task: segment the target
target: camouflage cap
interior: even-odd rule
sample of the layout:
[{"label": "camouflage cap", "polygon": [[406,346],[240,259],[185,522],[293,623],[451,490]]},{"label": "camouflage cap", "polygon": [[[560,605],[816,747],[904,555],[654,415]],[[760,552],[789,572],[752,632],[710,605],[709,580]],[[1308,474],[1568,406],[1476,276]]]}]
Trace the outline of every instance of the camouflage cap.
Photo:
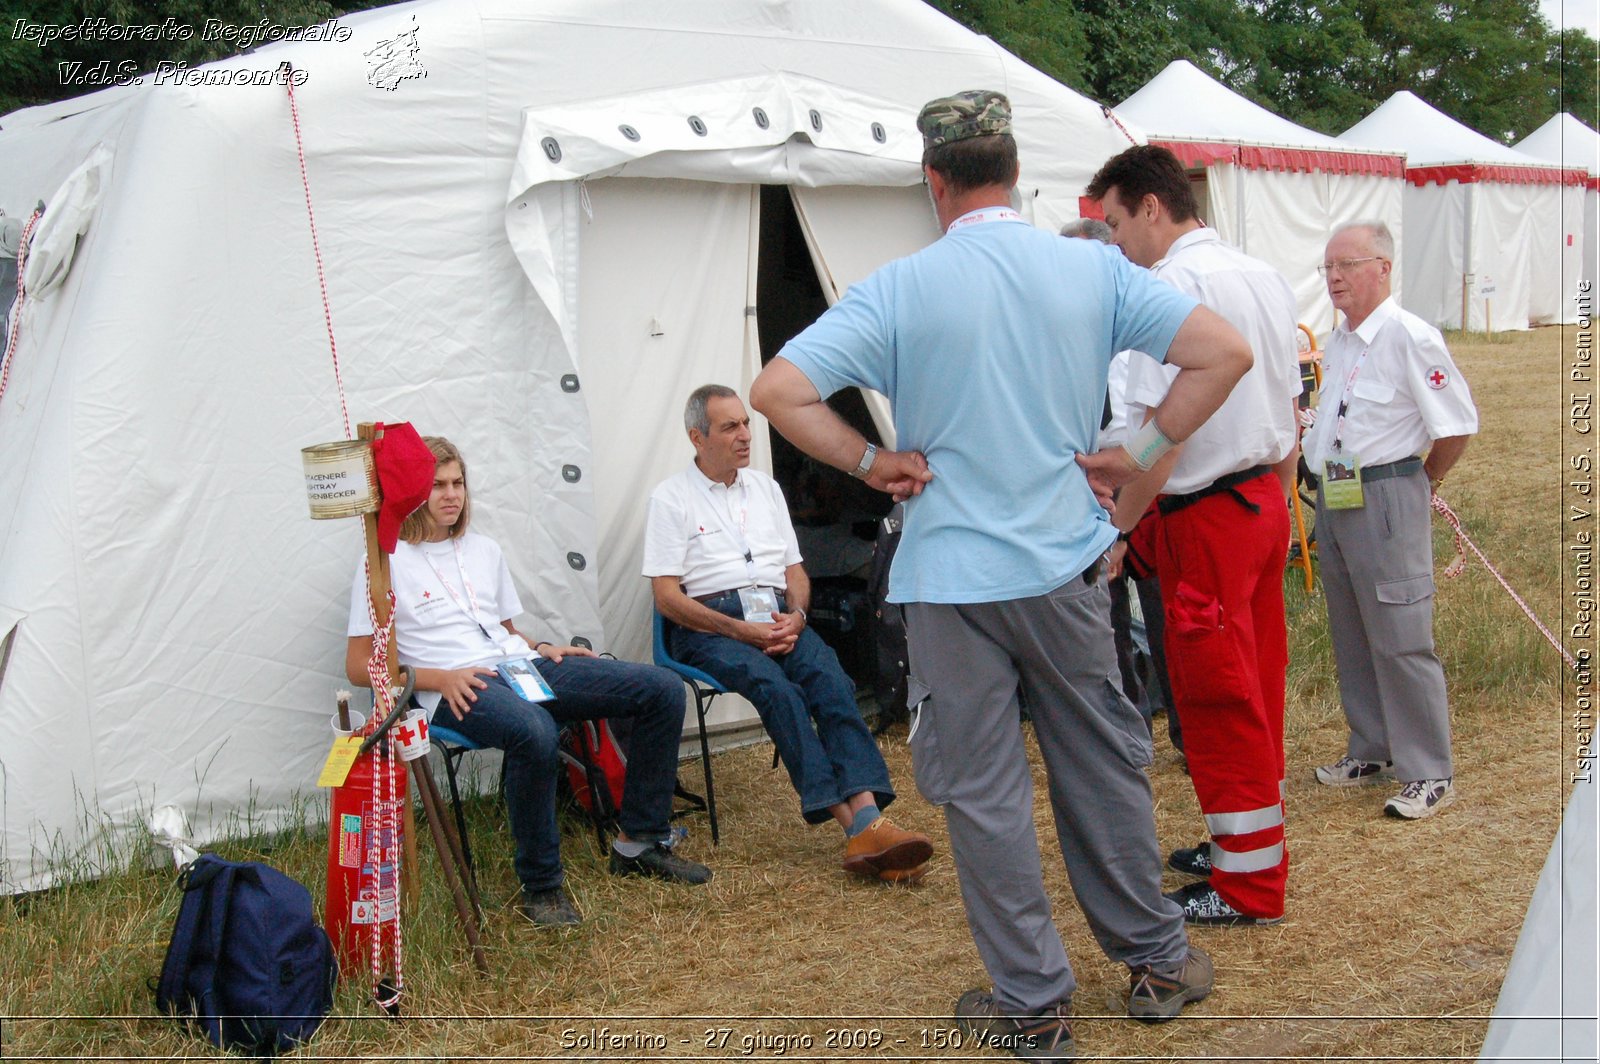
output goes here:
[{"label": "camouflage cap", "polygon": [[969,90],[952,96],[933,100],[923,107],[917,119],[917,126],[923,137],[925,148],[981,136],[1011,133],[1011,107],[1006,95],[990,90]]}]

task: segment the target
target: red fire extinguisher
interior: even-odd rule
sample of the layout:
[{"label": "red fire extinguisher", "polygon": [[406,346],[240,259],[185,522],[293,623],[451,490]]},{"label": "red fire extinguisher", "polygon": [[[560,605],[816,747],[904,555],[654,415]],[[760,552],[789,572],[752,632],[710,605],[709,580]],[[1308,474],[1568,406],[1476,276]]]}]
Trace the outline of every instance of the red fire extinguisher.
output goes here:
[{"label": "red fire extinguisher", "polygon": [[[382,943],[393,940],[384,927],[398,920],[401,813],[408,794],[408,781],[403,761],[391,756],[388,744],[381,742],[357,758],[343,784],[333,790],[331,798],[325,927],[338,955],[341,972],[350,977],[371,965],[374,935]],[[380,952],[379,976],[394,970],[396,959]]]}]

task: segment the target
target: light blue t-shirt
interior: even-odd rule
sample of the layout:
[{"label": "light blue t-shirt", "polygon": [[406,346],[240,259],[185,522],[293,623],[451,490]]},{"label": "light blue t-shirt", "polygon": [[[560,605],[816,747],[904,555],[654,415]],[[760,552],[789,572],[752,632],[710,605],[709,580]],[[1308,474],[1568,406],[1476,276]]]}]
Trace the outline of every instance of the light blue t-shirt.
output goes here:
[{"label": "light blue t-shirt", "polygon": [[1073,456],[1093,452],[1106,393],[1108,365],[1115,352],[1133,347],[1160,359],[1196,302],[1127,261],[1117,249],[1089,240],[1063,238],[1014,220],[957,225],[930,247],[878,269],[780,351],[825,397],[851,384],[876,389],[890,399],[900,449],[923,451],[935,478],[907,506],[904,533],[893,564],[888,599],[897,602],[965,603],[1013,600],[1047,593],[1086,568],[1114,542],[1115,532]]}]

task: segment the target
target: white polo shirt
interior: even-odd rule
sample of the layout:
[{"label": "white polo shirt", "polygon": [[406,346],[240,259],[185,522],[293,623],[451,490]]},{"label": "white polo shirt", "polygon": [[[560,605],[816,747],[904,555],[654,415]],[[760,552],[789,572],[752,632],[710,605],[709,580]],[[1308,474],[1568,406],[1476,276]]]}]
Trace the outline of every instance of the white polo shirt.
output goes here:
[{"label": "white polo shirt", "polygon": [[747,468],[737,470],[732,486],[709,479],[692,461],[687,469],[657,485],[648,503],[643,568],[644,577],[678,576],[691,597],[753,585],[786,588],[785,569],[802,560],[782,490],[770,475]]},{"label": "white polo shirt", "polygon": [[[399,663],[419,668],[452,669],[491,665],[511,657],[531,657],[533,653],[524,640],[508,632],[500,622],[517,617],[524,611],[498,543],[473,531],[457,539],[413,544],[399,540],[390,562],[390,582],[395,596],[394,617],[395,650]],[[354,637],[373,635],[363,560],[358,562],[352,586],[347,635]],[[417,691],[418,702],[431,713],[442,697],[438,691]]]},{"label": "white polo shirt", "polygon": [[[1454,363],[1439,331],[1388,297],[1353,331],[1345,321],[1332,332],[1323,359],[1323,381],[1316,422],[1303,439],[1306,458],[1313,472],[1319,472],[1339,432],[1337,411],[1348,390],[1349,398],[1341,442],[1343,453],[1358,455],[1363,466],[1380,465],[1420,454],[1436,439],[1477,433],[1478,415],[1466,381]],[[1349,377],[1359,360],[1360,366],[1352,383]]]},{"label": "white polo shirt", "polygon": [[[1194,492],[1229,474],[1283,460],[1295,445],[1298,429],[1294,406],[1301,389],[1297,344],[1297,307],[1291,287],[1278,270],[1224,243],[1213,228],[1199,228],[1175,240],[1165,256],[1152,267],[1153,274],[1223,317],[1246,338],[1254,355],[1254,364],[1220,407],[1187,441],[1163,492],[1177,494]],[[1129,428],[1144,424],[1146,413],[1164,399],[1179,369],[1136,352],[1131,357],[1127,387]]]}]

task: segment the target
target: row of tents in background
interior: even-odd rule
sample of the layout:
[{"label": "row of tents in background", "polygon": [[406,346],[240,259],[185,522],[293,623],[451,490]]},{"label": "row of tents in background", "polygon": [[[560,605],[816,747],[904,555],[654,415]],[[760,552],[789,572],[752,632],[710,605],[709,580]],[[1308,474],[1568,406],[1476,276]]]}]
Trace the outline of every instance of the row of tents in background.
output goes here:
[{"label": "row of tents in background", "polygon": [[1398,240],[1397,294],[1408,309],[1441,328],[1500,331],[1575,322],[1594,302],[1579,303],[1579,280],[1593,288],[1600,245],[1596,210],[1600,200],[1600,135],[1568,113],[1557,114],[1511,149],[1461,124],[1406,90],[1396,94],[1336,139],[1299,126],[1232,92],[1186,61],[1179,59],[1115,109],[1116,114],[1175,152],[1194,170],[1204,215],[1225,239],[1282,270],[1295,287],[1303,321],[1322,334],[1334,323],[1333,310],[1315,269],[1331,227],[1356,218],[1386,219]]}]

